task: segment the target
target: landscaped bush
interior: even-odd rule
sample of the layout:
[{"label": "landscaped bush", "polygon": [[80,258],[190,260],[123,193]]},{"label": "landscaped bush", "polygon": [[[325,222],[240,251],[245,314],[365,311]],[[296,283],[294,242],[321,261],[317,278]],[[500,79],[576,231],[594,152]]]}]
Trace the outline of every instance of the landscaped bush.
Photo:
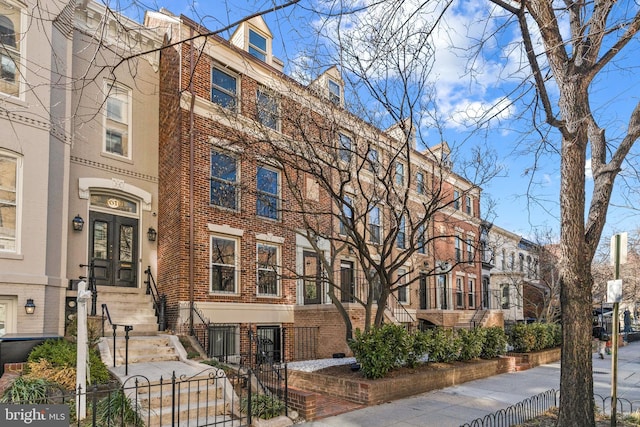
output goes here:
[{"label": "landscaped bush", "polygon": [[438,328],[428,331],[430,342],[428,354],[429,354],[429,362],[451,362],[457,360],[459,356],[461,347],[461,340],[457,333],[453,330],[449,329]]},{"label": "landscaped bush", "polygon": [[395,367],[400,366],[404,363],[409,353],[408,344],[409,344],[408,333],[402,326],[390,324],[385,324],[378,328],[373,328],[367,332],[361,332],[358,328],[355,332],[355,338],[349,343],[356,359],[360,365],[362,373],[366,378],[375,379],[384,377],[389,371]]},{"label": "landscaped bush", "polygon": [[430,342],[429,337],[427,333],[422,331],[417,331],[412,334],[409,334],[409,343],[410,349],[406,361],[407,366],[414,368],[420,361],[428,352],[430,347]]},{"label": "landscaped bush", "polygon": [[[25,368],[25,374],[33,376],[32,371],[34,370],[38,372],[39,376],[57,382],[56,378],[66,378],[60,384],[66,387],[70,384],[74,384],[71,389],[75,388],[76,376],[75,368],[77,361],[76,344],[65,340],[48,340],[33,349],[29,354]],[[106,367],[100,358],[96,350],[90,348],[88,355],[90,369],[88,381],[92,384],[101,384],[105,383],[109,380],[110,375]],[[46,363],[41,362],[43,359]]]},{"label": "landscaped bush", "polygon": [[457,331],[461,343],[459,356],[459,360],[465,361],[479,358],[482,353],[485,341],[485,329],[477,327],[472,329],[461,329]]},{"label": "landscaped bush", "polygon": [[[252,416],[264,419],[269,419],[274,418],[283,414],[285,409],[284,403],[275,396],[263,394],[251,394],[251,414]],[[241,410],[243,413],[247,413],[248,404],[248,400],[245,396],[241,402]]]},{"label": "landscaped bush", "polygon": [[516,324],[509,329],[508,336],[509,343],[516,352],[526,352],[542,350],[548,348],[552,348],[560,345],[562,336],[560,326],[556,324],[536,323],[527,324]]},{"label": "landscaped bush", "polygon": [[485,337],[483,349],[480,357],[484,359],[491,359],[503,354],[506,352],[507,340],[506,334],[503,328],[499,327],[491,327],[487,328],[483,328],[485,332]]}]

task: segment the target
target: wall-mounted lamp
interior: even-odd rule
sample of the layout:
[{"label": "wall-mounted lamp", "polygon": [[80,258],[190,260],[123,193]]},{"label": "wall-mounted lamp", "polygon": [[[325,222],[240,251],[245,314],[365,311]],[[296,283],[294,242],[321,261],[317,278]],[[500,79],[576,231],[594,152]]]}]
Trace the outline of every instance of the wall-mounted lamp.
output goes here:
[{"label": "wall-mounted lamp", "polygon": [[440,262],[439,267],[441,271],[446,272],[450,269],[450,265],[449,262],[443,261],[445,262]]},{"label": "wall-mounted lamp", "polygon": [[72,222],[73,230],[76,231],[81,231],[83,230],[84,222],[83,218],[78,214],[73,218]]},{"label": "wall-mounted lamp", "polygon": [[152,242],[155,241],[156,241],[157,236],[157,232],[153,227],[149,227],[147,234],[148,240]]},{"label": "wall-mounted lamp", "polygon": [[25,306],[24,305],[26,314],[30,315],[34,314],[36,307],[36,306],[34,303],[33,299],[29,298],[30,299],[27,299]]}]

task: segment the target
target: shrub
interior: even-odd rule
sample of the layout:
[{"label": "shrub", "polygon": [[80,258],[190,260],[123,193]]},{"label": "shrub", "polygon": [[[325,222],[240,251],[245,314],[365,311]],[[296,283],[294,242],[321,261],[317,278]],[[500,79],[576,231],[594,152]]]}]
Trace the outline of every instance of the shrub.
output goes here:
[{"label": "shrub", "polygon": [[421,331],[417,331],[414,333],[409,335],[409,351],[406,360],[406,365],[412,368],[415,367],[423,356],[428,353],[430,346],[429,335],[426,333]]},{"label": "shrub", "polygon": [[509,331],[508,336],[509,345],[513,346],[515,352],[529,352],[533,350],[535,346],[536,342],[536,337],[533,333],[530,327],[526,324],[521,323],[512,326]]},{"label": "shrub", "polygon": [[506,334],[501,327],[490,327],[485,329],[485,337],[483,349],[480,357],[487,359],[492,359],[506,352],[507,340]]},{"label": "shrub", "polygon": [[[56,371],[65,371],[70,374],[69,368],[73,369],[73,388],[75,388],[75,369],[77,361],[76,344],[65,340],[47,340],[33,349],[29,354],[24,373],[29,374],[32,368],[43,370],[43,365],[39,364],[41,360],[47,361],[51,370]],[[89,372],[90,375],[89,382],[93,384],[101,384],[106,382],[110,379],[110,374],[95,349],[89,349],[88,358],[90,367]],[[53,372],[47,374],[50,379],[59,375]]]},{"label": "shrub", "polygon": [[[258,394],[251,394],[251,415],[264,419],[270,419],[282,415],[285,409],[285,404],[274,395]],[[247,414],[248,400],[245,396],[241,402],[241,411]]]},{"label": "shrub", "polygon": [[96,417],[99,425],[112,426],[118,425],[135,426],[142,426],[145,424],[139,414],[141,408],[134,407],[129,399],[127,398],[121,389],[111,393],[97,402],[95,409]]},{"label": "shrub", "polygon": [[409,339],[407,331],[401,326],[390,324],[385,324],[380,327],[373,328],[368,332],[363,333],[358,328],[355,332],[355,337],[350,343],[351,348],[365,378],[373,379],[382,378],[392,369],[403,364],[407,358],[409,353]]},{"label": "shrub", "polygon": [[429,362],[451,362],[457,360],[459,356],[461,344],[460,337],[453,330],[438,328],[427,331],[430,341],[429,352]]},{"label": "shrub", "polygon": [[471,329],[461,329],[456,332],[460,340],[461,345],[460,347],[459,360],[464,361],[479,358],[483,350],[485,339],[485,328],[475,328]]}]

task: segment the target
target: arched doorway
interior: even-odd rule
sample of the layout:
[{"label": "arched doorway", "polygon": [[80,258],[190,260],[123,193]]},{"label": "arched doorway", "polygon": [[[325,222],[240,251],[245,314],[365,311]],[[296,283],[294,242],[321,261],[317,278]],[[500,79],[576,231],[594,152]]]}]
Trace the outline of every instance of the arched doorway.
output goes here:
[{"label": "arched doorway", "polygon": [[118,195],[92,192],[90,196],[89,231],[89,260],[94,266],[94,275],[97,285],[106,286],[137,287],[138,283],[139,225],[139,205],[134,201]]}]

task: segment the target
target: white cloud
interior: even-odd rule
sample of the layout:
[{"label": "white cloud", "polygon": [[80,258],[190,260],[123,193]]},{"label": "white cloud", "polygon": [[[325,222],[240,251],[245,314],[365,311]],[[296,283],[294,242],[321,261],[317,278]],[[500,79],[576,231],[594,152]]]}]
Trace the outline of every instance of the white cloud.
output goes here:
[{"label": "white cloud", "polygon": [[586,161],[585,170],[585,176],[587,180],[592,180],[593,178],[592,163],[591,159],[587,159]]}]

